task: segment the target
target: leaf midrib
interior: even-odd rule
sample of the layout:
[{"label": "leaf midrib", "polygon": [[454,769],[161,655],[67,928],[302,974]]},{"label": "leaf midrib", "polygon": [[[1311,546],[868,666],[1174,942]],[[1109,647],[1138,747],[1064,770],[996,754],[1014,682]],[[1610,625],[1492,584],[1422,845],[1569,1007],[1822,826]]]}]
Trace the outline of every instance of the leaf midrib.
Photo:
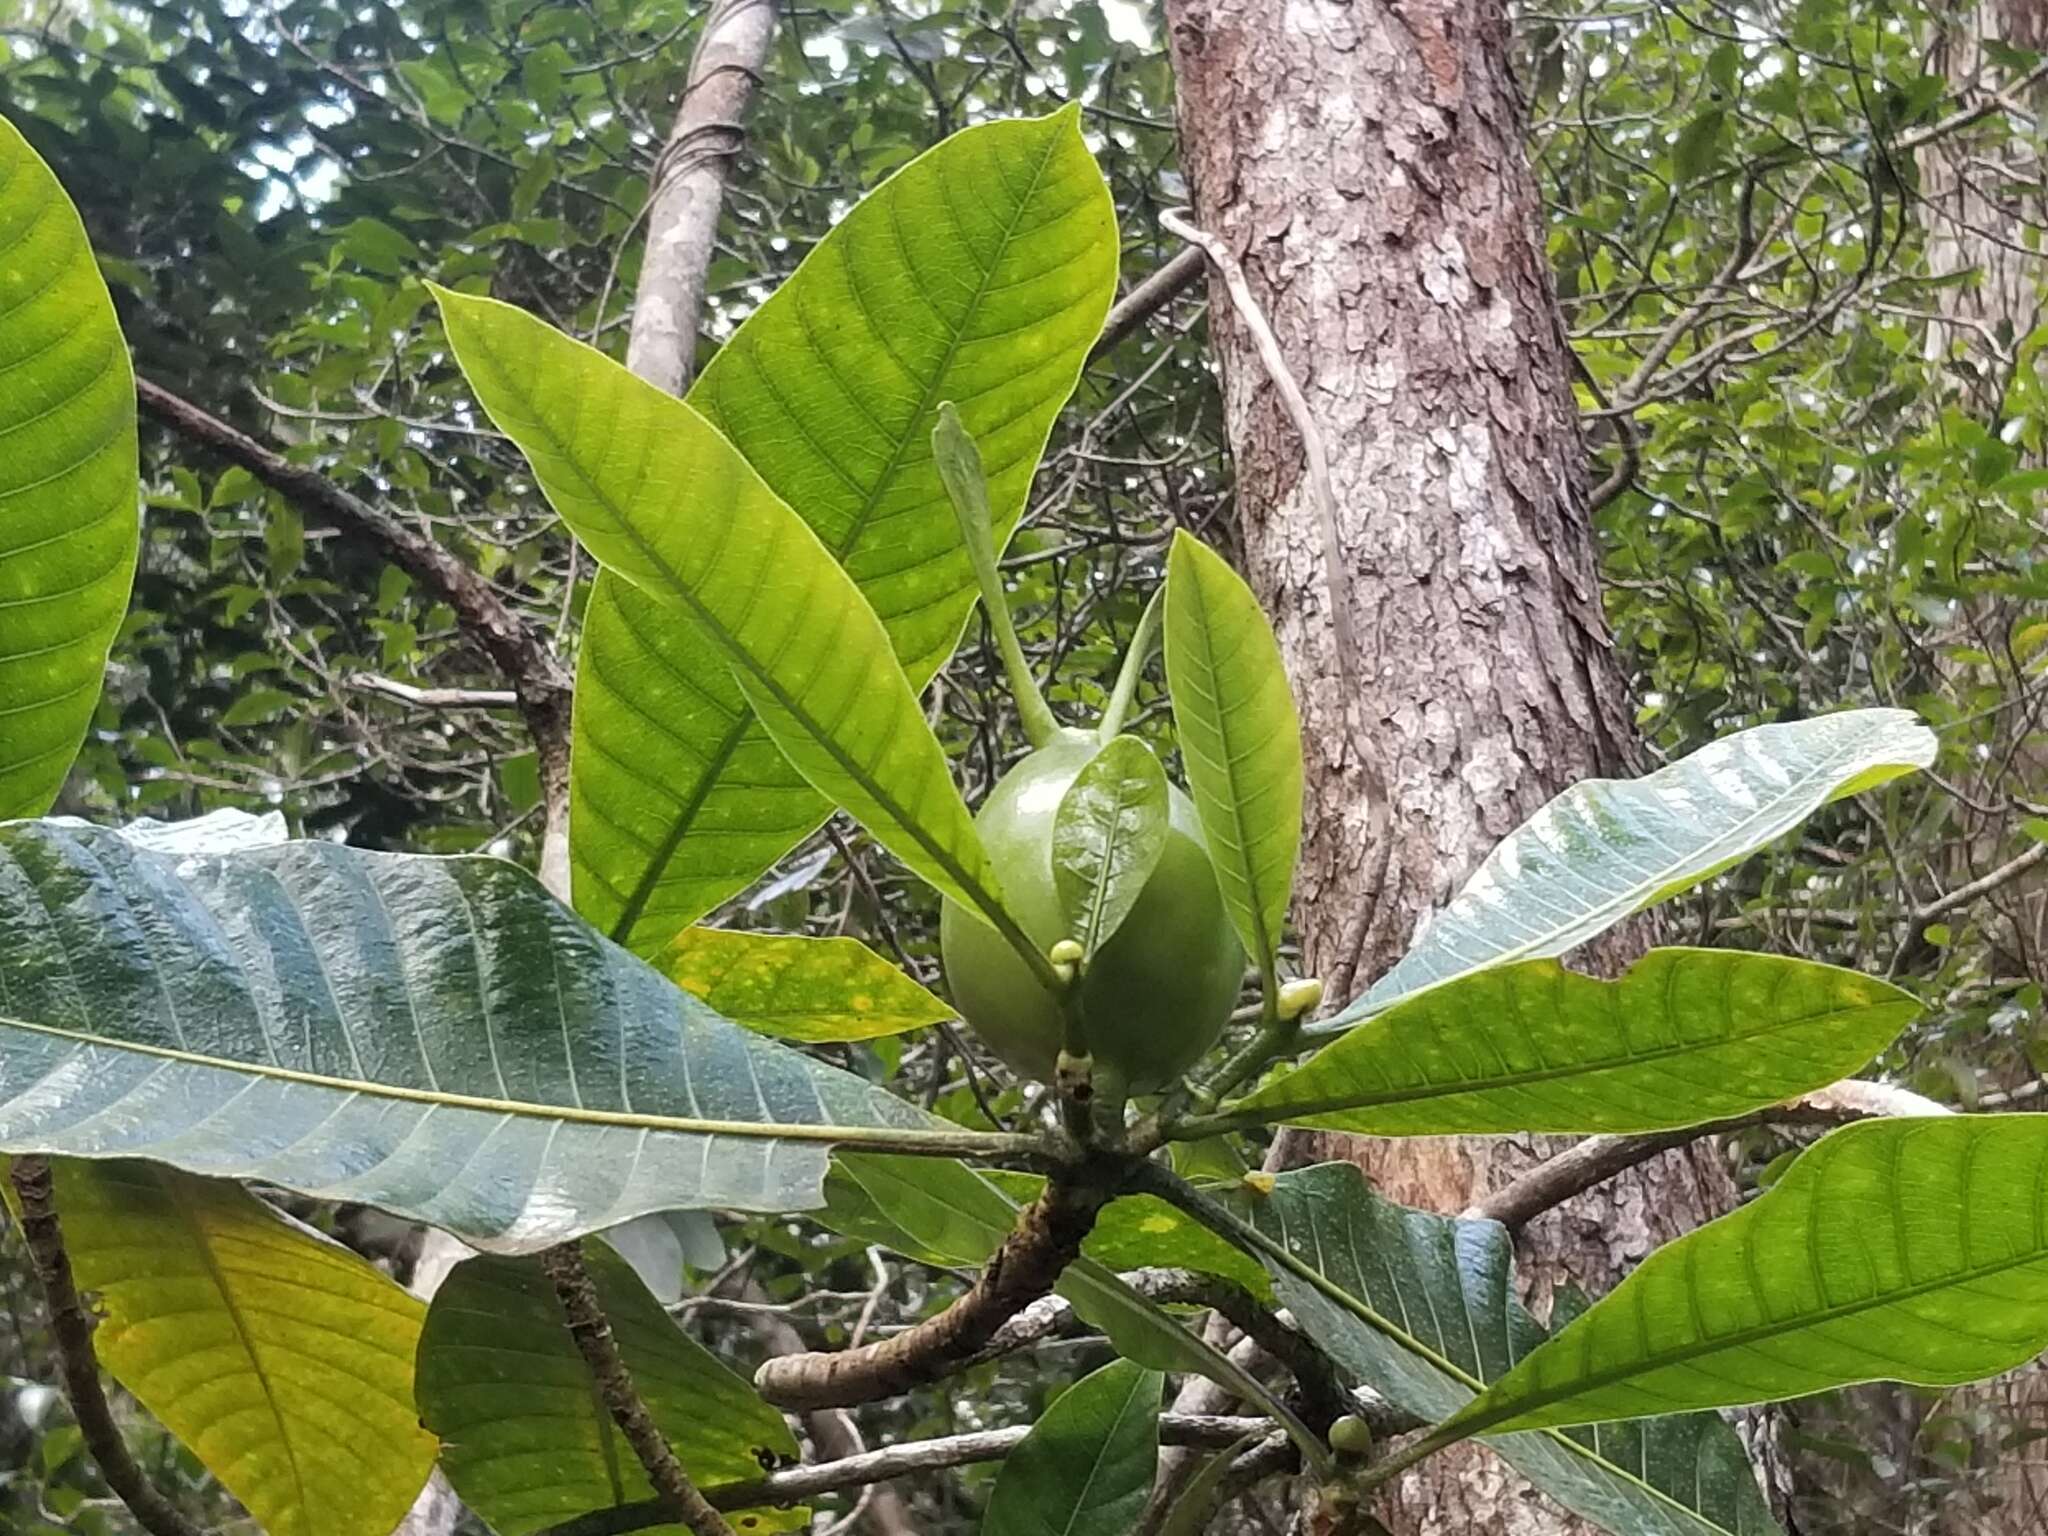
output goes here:
[{"label": "leaf midrib", "polygon": [[543,1121],[709,1136],[926,1149],[937,1155],[972,1152],[1000,1155],[1031,1148],[1035,1138],[998,1133],[863,1125],[730,1121],[661,1115],[638,1111],[608,1110],[484,1096],[343,1077],[106,1036],[0,1015],[0,1026],[89,1048],[100,1048],[238,1075],[439,1108],[472,1110]]},{"label": "leaf midrib", "polygon": [[[1808,1027],[1828,1019],[1853,1017],[1888,1008],[1918,1009],[1911,1000],[1886,1000],[1774,1020],[1756,1029],[1740,1030],[1707,1042],[1681,1042],[1626,1056],[1507,1074],[1497,1074],[1453,1084],[1427,1083],[1410,1090],[1380,1093],[1362,1098],[1347,1096],[1297,1102],[1277,1102],[1256,1097],[1246,1101],[1244,1109],[1280,1110],[1287,1115],[1315,1115],[1401,1105],[1497,1089],[1517,1087],[1623,1070],[1640,1064],[1652,1064],[1694,1054],[1700,1054]],[[1265,1091],[1277,1094],[1287,1084],[1284,1078]],[[1313,1060],[1297,1070],[1305,1073],[1314,1067]]]},{"label": "leaf midrib", "polygon": [[[1471,1374],[1376,1310],[1369,1301],[1356,1296],[1315,1267],[1291,1253],[1283,1242],[1273,1245],[1285,1257],[1282,1266],[1334,1304],[1473,1394],[1476,1402],[1489,1386],[1483,1378]],[[1618,1481],[1671,1508],[1718,1536],[1740,1536],[1736,1531],[1692,1507],[1593,1448],[1572,1438],[1562,1427],[1547,1427],[1526,1432],[1542,1435],[1570,1453],[1594,1464]],[[1470,1328],[1472,1312],[1461,1286],[1457,1294],[1458,1307]],[[1347,1255],[1356,1264],[1356,1253]]]},{"label": "leaf midrib", "polygon": [[[550,444],[556,464],[565,468],[583,488],[586,499],[603,507],[621,534],[661,576],[670,595],[685,606],[722,649],[808,733],[814,745],[826,753],[849,779],[858,784],[913,841],[1001,929],[1009,920],[1000,900],[858,763],[853,759],[733,635],[679,574],[664,552],[650,541],[619,501],[589,476],[553,426],[528,409],[527,423]],[[789,508],[712,423],[686,401],[664,393],[629,375],[667,406],[694,414],[704,430],[726,445],[743,477],[750,477],[761,492],[788,513],[800,539],[808,538],[829,561],[832,555],[807,522]],[[477,327],[471,337],[505,379],[516,379],[497,355],[485,328]],[[506,392],[524,396],[517,387]],[[896,662],[892,646],[887,659]],[[867,600],[854,589],[864,607]]]},{"label": "leaf midrib", "polygon": [[[933,409],[970,325],[986,299],[1000,255],[985,268],[960,325],[952,329],[944,354],[924,386],[917,409],[882,469],[867,490],[844,539],[824,546],[840,565],[859,542],[882,499],[900,472],[919,423]],[[722,740],[690,801],[685,805],[632,892],[622,914],[609,931],[614,941],[625,942],[665,877],[676,852],[719,783],[723,770],[756,717],[750,711]],[[1057,133],[1049,135],[1030,182],[1005,228],[1001,245],[1005,252],[1014,241],[1026,207],[1035,197],[1058,147]],[[873,321],[864,297],[859,300],[863,315]],[[800,293],[791,299],[792,306],[800,306]]]},{"label": "leaf midrib", "polygon": [[[2029,1253],[1962,1270],[1882,1294],[1804,1312],[1790,1320],[1773,1320],[1689,1346],[1677,1346],[1639,1358],[1636,1362],[1594,1372],[1558,1389],[1523,1396],[1506,1411],[1497,1408],[1471,1416],[1472,1433],[1515,1432],[1513,1420],[1614,1384],[1737,1349],[1756,1342],[1863,1315],[2020,1268],[2048,1262],[2048,1248],[2038,1248]],[[1540,1426],[1561,1432],[1577,1424]],[[1872,1377],[1864,1380],[1889,1380],[1906,1378]]]}]

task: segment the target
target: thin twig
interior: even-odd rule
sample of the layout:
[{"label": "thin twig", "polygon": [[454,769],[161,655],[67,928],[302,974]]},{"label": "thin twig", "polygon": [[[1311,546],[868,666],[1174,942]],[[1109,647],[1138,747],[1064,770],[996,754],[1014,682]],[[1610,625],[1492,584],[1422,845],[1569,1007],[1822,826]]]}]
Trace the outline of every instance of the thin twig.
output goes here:
[{"label": "thin twig", "polygon": [[1590,1136],[1467,1208],[1463,1218],[1498,1221],[1513,1230],[1581,1193],[1668,1150],[1710,1136],[1766,1124],[1798,1124],[1831,1127],[1866,1118],[1949,1114],[1949,1107],[1894,1085],[1847,1079],[1787,1104],[1687,1129],[1639,1135]]},{"label": "thin twig", "polygon": [[482,575],[447,549],[387,511],[349,493],[317,471],[295,463],[229,423],[149,379],[137,377],[138,402],[144,412],[188,440],[240,466],[312,518],[368,537],[398,566],[447,601],[466,635],[480,647],[510,682],[535,747],[546,814],[542,875],[553,890],[566,895],[571,679],[540,631],[513,610]]},{"label": "thin twig", "polygon": [[418,708],[429,709],[504,709],[518,707],[518,696],[514,690],[420,687],[376,674],[355,672],[345,679],[350,686]]},{"label": "thin twig", "polygon": [[[824,1463],[781,1470],[751,1481],[716,1488],[707,1498],[722,1511],[786,1504],[913,1474],[993,1461],[1006,1457],[1029,1433],[1028,1425],[902,1443]],[[1160,1418],[1161,1439],[1165,1444],[1225,1449],[1251,1434],[1275,1428],[1267,1418],[1165,1413]],[[541,1536],[622,1536],[671,1519],[656,1500],[646,1500],[588,1514],[547,1529]]]},{"label": "thin twig", "polygon": [[679,1519],[696,1536],[736,1536],[729,1524],[697,1488],[681,1464],[635,1388],[577,1244],[566,1243],[547,1250],[542,1258],[574,1338],[606,1407],[656,1490],[661,1512],[668,1519]]},{"label": "thin twig", "polygon": [[1205,254],[1200,246],[1191,245],[1176,254],[1134,287],[1110,309],[1100,334],[1088,353],[1090,361],[1097,360],[1109,352],[1187,289],[1203,271]]},{"label": "thin twig", "polygon": [[83,1443],[110,1488],[150,1536],[204,1536],[202,1529],[177,1509],[143,1472],[124,1441],[102,1386],[92,1340],[95,1323],[80,1301],[54,1201],[52,1173],[48,1161],[37,1155],[15,1159],[10,1175],[20,1203],[22,1229],[29,1256],[44,1293],[66,1393]]}]

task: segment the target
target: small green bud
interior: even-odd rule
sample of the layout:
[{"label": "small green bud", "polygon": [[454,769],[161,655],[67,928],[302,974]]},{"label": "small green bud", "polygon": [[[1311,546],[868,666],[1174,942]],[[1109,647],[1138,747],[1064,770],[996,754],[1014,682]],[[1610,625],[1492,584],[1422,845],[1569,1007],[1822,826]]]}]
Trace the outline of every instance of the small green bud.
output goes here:
[{"label": "small green bud", "polygon": [[1373,1444],[1373,1436],[1370,1428],[1362,1418],[1347,1414],[1333,1421],[1328,1433],[1329,1444],[1340,1457],[1362,1458],[1370,1454]]},{"label": "small green bud", "polygon": [[1301,1017],[1316,1008],[1322,1001],[1324,994],[1324,984],[1320,978],[1302,978],[1285,982],[1280,987],[1276,1001],[1276,1015],[1282,1022],[1290,1022]]},{"label": "small green bud", "polygon": [[1048,959],[1055,964],[1076,964],[1084,958],[1084,947],[1077,941],[1071,938],[1064,938],[1053,944],[1048,952]]}]

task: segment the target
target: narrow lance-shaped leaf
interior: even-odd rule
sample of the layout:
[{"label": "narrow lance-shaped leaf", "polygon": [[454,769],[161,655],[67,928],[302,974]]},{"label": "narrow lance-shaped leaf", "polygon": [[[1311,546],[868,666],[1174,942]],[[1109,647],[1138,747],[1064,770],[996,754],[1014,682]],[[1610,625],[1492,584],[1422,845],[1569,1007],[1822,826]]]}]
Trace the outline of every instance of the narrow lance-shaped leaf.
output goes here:
[{"label": "narrow lance-shaped leaf", "polygon": [[[1070,108],[1041,119],[992,122],[965,129],[904,167],[858,204],[717,352],[688,397],[841,561],[879,615],[914,687],[922,688],[953,649],[976,585],[929,449],[937,403],[954,400],[985,461],[995,546],[1000,550],[1017,522],[1050,429],[1071,392],[1115,291],[1118,245],[1112,200]],[[707,639],[662,617],[662,599],[601,574],[586,617],[575,699],[571,848],[578,908],[637,952],[651,956],[678,931],[741,890],[825,819],[828,804],[783,762]]]},{"label": "narrow lance-shaped leaf", "polygon": [[591,930],[517,867],[498,860],[375,854],[314,841],[211,856],[146,852],[114,832],[41,821],[0,825],[0,1151],[147,1157],[207,1175],[267,1181],[318,1198],[363,1201],[508,1251],[528,1250],[657,1210],[692,1206],[784,1212],[818,1204],[829,1148],[840,1141],[961,1153],[961,1133],[880,1090],[727,1022]]},{"label": "narrow lance-shaped leaf", "polygon": [[77,1282],[99,1298],[100,1319],[93,1346],[102,1364],[203,1462],[271,1536],[386,1536],[401,1520],[435,1465],[437,1442],[418,1422],[413,1393],[413,1359],[425,1308],[358,1255],[271,1210],[241,1188],[140,1163],[66,1161],[55,1164],[57,1202]]},{"label": "narrow lance-shaped leaf", "polygon": [[816,938],[692,927],[683,931],[660,956],[657,964],[680,986],[725,1017],[762,1033],[803,1042],[852,1041],[891,1035],[955,1018],[953,1009],[857,940],[843,937]]},{"label": "narrow lance-shaped leaf", "polygon": [[1168,787],[1164,771],[1152,749],[1136,736],[1118,736],[1102,747],[1073,780],[1054,815],[1051,852],[1054,880],[1070,935],[1090,957],[1117,932],[1150,878],[1165,848],[1169,823]]},{"label": "narrow lance-shaped leaf", "polygon": [[1164,641],[1169,688],[1190,789],[1229,910],[1246,949],[1259,963],[1272,990],[1274,964],[1300,847],[1303,787],[1299,723],[1276,640],[1251,590],[1220,557],[1184,532],[1176,532],[1169,556],[1164,619]]},{"label": "narrow lance-shaped leaf", "polygon": [[1047,1532],[1123,1536],[1133,1530],[1148,1501],[1156,1471],[1163,1376],[1119,1360],[1076,1382],[1056,1399],[1002,1465],[981,1528],[982,1536],[1046,1536]]},{"label": "narrow lance-shaped leaf", "polygon": [[1870,1121],[1836,1130],[1807,1152],[1760,1199],[1651,1254],[1622,1284],[1453,1419],[1447,1432],[1585,1423],[1688,1408],[1768,1401],[1876,1379],[1944,1387],[1988,1377],[2031,1359],[2048,1341],[2048,1116],[1982,1115]]},{"label": "narrow lance-shaped leaf", "polygon": [[[1235,1202],[1240,1214],[1292,1258],[1287,1265],[1265,1256],[1282,1303],[1337,1364],[1398,1406],[1429,1420],[1446,1419],[1544,1342],[1544,1331],[1517,1299],[1511,1239],[1498,1223],[1453,1219],[1402,1208],[1379,1197],[1351,1164],[1329,1164],[1280,1175],[1268,1195],[1245,1194]],[[1570,1432],[1556,1430],[1494,1436],[1485,1443],[1565,1508],[1624,1536],[1780,1536],[1740,1439],[1718,1415],[1692,1414]]]},{"label": "narrow lance-shaped leaf", "polygon": [[[712,646],[783,755],[799,773],[937,889],[1014,934],[1002,911],[998,883],[948,765],[875,613],[817,536],[701,414],[590,348],[510,305],[436,289],[451,343],[485,410],[526,454],[548,499],[599,562],[667,605],[651,611],[664,623],[693,625]],[[1020,949],[1036,952],[1018,932]]]},{"label": "narrow lance-shaped leaf", "polygon": [[1826,803],[1930,764],[1936,751],[1935,736],[1908,711],[1870,708],[1736,732],[1643,779],[1586,781],[1562,793],[1498,845],[1406,957],[1325,1027],[1339,1028],[1381,1011],[1408,995],[1486,966],[1565,954],[1636,912],[1682,893],[1777,839]]},{"label": "narrow lance-shaped leaf", "polygon": [[[653,1488],[596,1394],[550,1283],[533,1263],[487,1257],[460,1263],[437,1292],[418,1345],[418,1411],[422,1421],[445,1441],[442,1467],[459,1496],[501,1536],[524,1536],[582,1515],[652,1498]],[[744,1380],[678,1327],[618,1255],[585,1243],[590,1272],[637,1393],[692,1480],[708,1494],[755,1479],[799,1453],[788,1424]],[[754,1508],[728,1517],[736,1530],[752,1533],[808,1528],[807,1511]]]},{"label": "narrow lance-shaped leaf", "polygon": [[1276,1079],[1232,1108],[1247,1117],[1382,1135],[1645,1132],[1705,1123],[1781,1102],[1851,1074],[1884,1048],[1919,1011],[1918,1000],[1895,986],[1851,971],[1791,957],[1667,947],[1649,952],[1618,980],[1604,980],[1564,971],[1554,960],[1527,961],[1473,973],[1411,997],[1334,1041],[1301,1067]]},{"label": "narrow lance-shaped leaf", "polygon": [[56,799],[99,699],[108,653],[126,610],[139,545],[136,401],[130,362],[109,294],[76,211],[51,171],[12,125],[0,117],[0,728],[0,819],[40,814]]}]

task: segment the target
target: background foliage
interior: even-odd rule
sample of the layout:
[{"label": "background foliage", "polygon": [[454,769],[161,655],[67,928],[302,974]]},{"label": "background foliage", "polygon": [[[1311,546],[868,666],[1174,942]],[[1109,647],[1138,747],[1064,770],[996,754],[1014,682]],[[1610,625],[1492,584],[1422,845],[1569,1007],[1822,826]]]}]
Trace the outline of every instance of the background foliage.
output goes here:
[{"label": "background foliage", "polygon": [[[1581,368],[1611,622],[1634,682],[1648,757],[1675,755],[1729,729],[1852,702],[1911,706],[1941,729],[1943,762],[1904,792],[1848,802],[1687,902],[1686,939],[1827,958],[1903,981],[1930,1007],[1884,1068],[1918,1090],[1966,1105],[2030,1105],[2048,1061],[2039,988],[2048,956],[2048,788],[2039,738],[2048,627],[2040,516],[2048,426],[2032,305],[1989,303],[1971,251],[2039,248],[2033,53],[1997,44],[1957,67],[1952,11],[1868,0],[1568,0],[1520,9],[1518,43],[1555,270]],[[379,0],[363,5],[0,0],[0,106],[64,179],[101,254],[140,375],[225,417],[456,549],[572,653],[591,580],[514,452],[473,414],[425,286],[491,274],[495,293],[618,355],[638,262],[636,223],[702,9],[679,0]],[[407,576],[253,481],[145,425],[149,515],[137,594],[95,728],[61,808],[99,817],[278,808],[295,831],[377,848],[535,853],[538,776],[517,716],[489,697],[422,711],[389,685],[496,691],[504,681]],[[1127,286],[1175,251],[1156,214],[1182,201],[1157,17],[1135,3],[834,0],[787,8],[734,179],[711,283],[708,352],[866,189],[959,125],[1078,99],[1119,208]],[[1095,713],[1177,528],[1229,546],[1229,478],[1197,287],[1092,364],[1056,435],[1005,569],[1055,711]],[[1806,1411],[1816,1530],[1906,1529],[1938,1501],[1992,1496],[1992,1474],[2030,1446],[2002,1399],[1977,1396],[1914,1409],[1857,1397]],[[819,1343],[928,1312],[956,1282],[801,1223],[732,1225],[682,1307],[718,1351],[751,1364],[770,1318]],[[856,935],[934,981],[935,911],[924,892],[835,823],[722,916],[727,923]],[[10,1269],[3,1519],[23,1528],[122,1529],[101,1507],[53,1396],[35,1312]],[[822,1050],[973,1125],[1015,1113],[1017,1093],[952,1030]],[[988,643],[970,644],[929,696],[965,768],[970,804],[1022,745]],[[954,1389],[863,1413],[870,1442],[1017,1421],[1059,1383],[987,1366]],[[921,1529],[971,1530],[990,1478],[968,1471],[916,1488]],[[1768,1183],[1789,1143],[1759,1131],[1734,1145],[1750,1184]],[[405,1266],[404,1241],[347,1210],[315,1213]],[[162,1465],[200,1511],[219,1501],[167,1440]],[[1149,683],[1140,719],[1170,748]]]}]

